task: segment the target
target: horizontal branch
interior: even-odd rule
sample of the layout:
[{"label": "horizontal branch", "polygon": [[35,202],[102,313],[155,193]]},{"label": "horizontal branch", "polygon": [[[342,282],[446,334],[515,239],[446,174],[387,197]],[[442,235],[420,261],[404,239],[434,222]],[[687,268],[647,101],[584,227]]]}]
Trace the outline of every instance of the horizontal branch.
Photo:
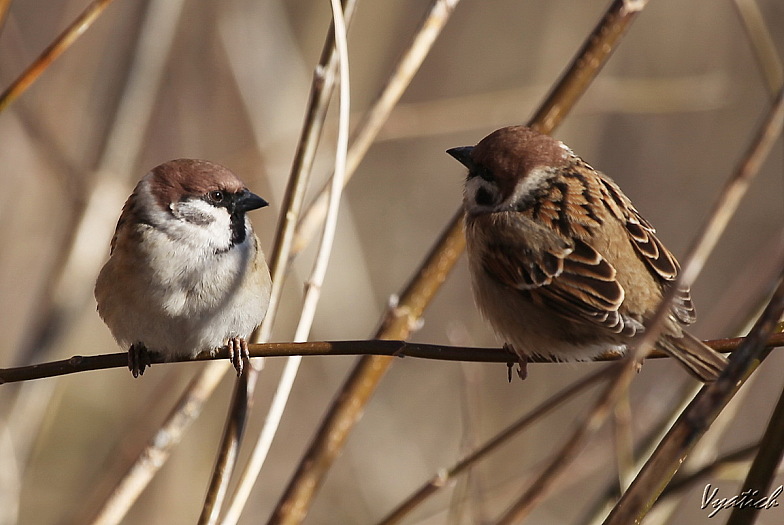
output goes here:
[{"label": "horizontal branch", "polygon": [[[349,341],[249,344],[250,357],[328,356],[351,355],[380,355],[454,361],[512,363],[517,363],[517,356],[502,348],[462,347],[436,345],[389,340],[359,340]],[[0,369],[0,384],[38,379],[87,371],[123,367],[127,367],[127,352],[89,356],[74,356],[69,359],[21,367]],[[732,352],[744,338],[731,338],[705,341],[708,346],[720,352]],[[205,353],[192,359],[185,357],[172,359],[168,362],[202,361],[228,358],[228,352],[225,347],[211,355]],[[784,334],[778,333],[770,338],[767,346],[771,348],[784,346]],[[533,356],[527,360],[533,363],[552,363],[557,361],[545,357]],[[597,358],[592,361],[616,361],[620,356],[608,354]],[[158,355],[150,354],[151,362],[158,364],[165,362]],[[655,350],[648,358],[662,358],[668,355]]]}]

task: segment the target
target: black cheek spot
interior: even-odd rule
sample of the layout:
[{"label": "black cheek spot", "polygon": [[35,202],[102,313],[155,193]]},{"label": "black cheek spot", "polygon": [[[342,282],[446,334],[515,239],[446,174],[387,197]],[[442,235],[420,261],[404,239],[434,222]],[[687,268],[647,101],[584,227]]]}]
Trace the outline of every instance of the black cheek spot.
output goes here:
[{"label": "black cheek spot", "polygon": [[477,191],[475,197],[475,201],[477,205],[484,206],[490,206],[494,204],[494,200],[490,192],[485,189],[480,187]]}]

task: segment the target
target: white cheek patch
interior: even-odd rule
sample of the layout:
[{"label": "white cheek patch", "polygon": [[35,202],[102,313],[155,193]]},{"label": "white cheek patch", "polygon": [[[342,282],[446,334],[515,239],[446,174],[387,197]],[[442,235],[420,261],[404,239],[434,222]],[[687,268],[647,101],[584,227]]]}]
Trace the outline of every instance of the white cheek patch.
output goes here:
[{"label": "white cheek patch", "polygon": [[542,167],[536,167],[530,171],[528,175],[517,182],[511,195],[504,200],[502,204],[506,207],[515,207],[517,204],[528,201],[534,193],[545,186],[555,177],[555,173],[550,169]]},{"label": "white cheek patch", "polygon": [[185,242],[198,249],[210,252],[227,250],[231,245],[231,226],[229,212],[224,208],[214,206],[201,199],[195,198],[176,203],[171,203],[170,207],[175,220],[167,212],[158,205],[147,186],[143,186],[139,195],[144,207],[148,211],[151,221],[155,228],[170,237],[176,238],[180,242]]},{"label": "white cheek patch", "polygon": [[[195,224],[204,226],[214,221],[214,217],[210,210],[201,209],[203,208],[197,204],[201,203],[205,201],[191,200],[186,201],[180,202],[170,204],[170,208],[175,217]],[[209,207],[215,209],[214,205]]]}]

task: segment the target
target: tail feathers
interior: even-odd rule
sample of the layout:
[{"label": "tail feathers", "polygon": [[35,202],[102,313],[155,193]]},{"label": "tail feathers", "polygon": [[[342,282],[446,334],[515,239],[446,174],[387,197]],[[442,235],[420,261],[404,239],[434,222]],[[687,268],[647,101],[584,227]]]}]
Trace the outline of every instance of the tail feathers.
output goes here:
[{"label": "tail feathers", "polygon": [[690,373],[704,382],[713,382],[724,369],[728,362],[727,358],[704,344],[697,338],[684,331],[681,338],[674,338],[667,336],[661,337],[658,343],[661,349],[667,352],[670,356],[675,358],[683,364]]}]

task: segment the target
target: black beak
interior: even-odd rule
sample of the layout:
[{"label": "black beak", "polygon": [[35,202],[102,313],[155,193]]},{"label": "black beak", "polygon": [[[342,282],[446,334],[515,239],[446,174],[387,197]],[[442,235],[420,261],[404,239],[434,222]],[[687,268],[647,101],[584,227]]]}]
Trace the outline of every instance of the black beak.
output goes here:
[{"label": "black beak", "polygon": [[269,203],[265,200],[257,195],[247,190],[244,190],[237,195],[234,202],[235,210],[243,213],[249,211],[267,206]]},{"label": "black beak", "polygon": [[458,161],[469,169],[473,169],[474,163],[471,154],[474,148],[473,146],[466,146],[462,147],[458,147],[449,149],[446,152],[453,157]]}]

